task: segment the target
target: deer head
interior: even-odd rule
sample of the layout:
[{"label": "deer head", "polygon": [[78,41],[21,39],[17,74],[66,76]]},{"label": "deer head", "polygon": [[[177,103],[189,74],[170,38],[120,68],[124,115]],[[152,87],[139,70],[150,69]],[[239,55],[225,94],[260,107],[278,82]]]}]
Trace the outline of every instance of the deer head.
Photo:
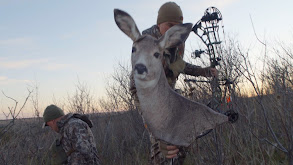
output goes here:
[{"label": "deer head", "polygon": [[188,23],[186,24],[176,25],[169,29],[161,38],[157,39],[149,35],[141,35],[137,27],[135,22],[129,14],[125,12],[115,8],[114,13],[115,21],[120,30],[124,32],[128,37],[132,39],[133,42],[131,59],[132,63],[132,68],[134,73],[134,77],[136,81],[136,86],[140,86],[140,81],[147,81],[148,83],[144,83],[144,87],[148,87],[156,84],[160,77],[162,73],[162,65],[163,51],[167,48],[171,48],[176,46],[180,44],[186,40],[192,28],[192,24]]}]

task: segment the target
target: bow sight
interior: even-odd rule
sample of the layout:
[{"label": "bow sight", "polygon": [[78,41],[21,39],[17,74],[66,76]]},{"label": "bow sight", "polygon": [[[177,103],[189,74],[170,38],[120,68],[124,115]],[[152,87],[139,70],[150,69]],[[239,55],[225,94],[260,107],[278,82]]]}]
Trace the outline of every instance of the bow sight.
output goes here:
[{"label": "bow sight", "polygon": [[[210,67],[215,68],[219,65],[222,57],[221,50],[221,42],[219,34],[219,24],[222,20],[222,15],[219,10],[215,7],[210,7],[205,10],[204,15],[194,26],[192,30],[202,41],[206,45],[207,49],[205,50],[196,50],[191,53],[191,57],[195,59],[196,58],[200,58],[203,53],[209,55]],[[218,77],[214,77],[209,81],[201,81],[189,79],[185,79],[185,82],[208,82],[211,84],[212,94],[212,98],[209,103],[208,106],[215,110],[228,116],[230,122],[235,122],[238,118],[238,113],[233,112],[231,93],[231,89],[230,85],[234,83],[227,78],[221,79],[216,78]],[[221,86],[224,86],[225,90],[222,92]],[[225,108],[219,106],[225,104]],[[231,94],[226,95],[227,92]]]},{"label": "bow sight", "polygon": [[[211,67],[215,67],[220,64],[219,63],[220,59],[221,60],[219,51],[221,51],[219,47],[221,43],[219,35],[219,22],[222,21],[222,16],[220,12],[217,8],[213,7],[209,7],[211,8],[207,8],[205,12],[203,17],[196,23],[192,29],[192,30],[196,35],[200,37],[200,38],[207,47],[207,53],[210,57]],[[198,56],[194,56],[196,57],[200,57],[200,54],[204,53],[204,51],[196,51],[192,53]],[[196,54],[201,53],[198,55]]]}]

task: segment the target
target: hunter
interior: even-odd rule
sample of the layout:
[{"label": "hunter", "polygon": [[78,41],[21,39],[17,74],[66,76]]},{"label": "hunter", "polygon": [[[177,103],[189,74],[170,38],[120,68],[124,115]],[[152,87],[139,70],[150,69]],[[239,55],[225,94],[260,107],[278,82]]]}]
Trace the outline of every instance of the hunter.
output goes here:
[{"label": "hunter", "polygon": [[[164,67],[166,77],[171,88],[175,90],[175,84],[178,77],[180,73],[181,73],[193,76],[200,76],[209,77],[213,76],[218,77],[218,71],[214,68],[206,67],[208,68],[202,68],[188,63],[183,60],[185,44],[184,43],[178,46],[164,51],[164,57],[162,63]],[[176,164],[182,165],[184,161],[186,154],[187,148],[172,145],[154,137],[150,132],[151,148],[151,157],[150,162],[155,165]],[[142,34],[147,34],[152,36],[158,39],[170,28],[175,25],[183,23],[183,16],[181,8],[174,2],[167,2],[161,6],[158,12],[157,20],[157,24],[152,26],[152,27],[143,31]],[[130,90],[134,99],[136,107],[139,109],[139,102],[138,98],[136,94],[136,89],[133,78],[133,73],[130,78]]]},{"label": "hunter", "polygon": [[98,156],[93,134],[90,128],[92,127],[92,122],[88,119],[86,115],[74,114],[70,113],[65,116],[62,109],[61,109],[55,105],[48,105],[43,114],[44,122],[43,127],[48,126],[54,131],[60,134],[61,138],[56,140],[50,147],[49,156],[50,160],[48,160],[47,164],[58,164],[81,165],[100,165],[100,161]]}]

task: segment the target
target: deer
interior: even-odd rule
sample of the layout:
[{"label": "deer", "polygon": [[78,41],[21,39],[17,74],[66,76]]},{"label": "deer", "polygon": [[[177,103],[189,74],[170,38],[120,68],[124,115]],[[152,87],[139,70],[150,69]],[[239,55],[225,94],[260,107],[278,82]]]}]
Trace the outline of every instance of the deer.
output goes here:
[{"label": "deer", "polygon": [[217,126],[228,121],[228,117],[222,114],[217,112],[205,105],[191,100],[177,93],[169,86],[162,63],[163,53],[165,49],[175,47],[183,42],[187,39],[192,28],[192,24],[188,23],[176,25],[170,28],[161,38],[157,39],[149,35],[142,35],[138,29],[136,24],[132,17],[127,13],[119,9],[114,9],[114,18],[116,23],[120,30],[124,33],[133,41],[131,59],[132,71],[140,105],[139,109],[145,125],[150,133],[157,138],[173,145],[187,147],[196,139],[194,138],[207,130],[213,129]]}]

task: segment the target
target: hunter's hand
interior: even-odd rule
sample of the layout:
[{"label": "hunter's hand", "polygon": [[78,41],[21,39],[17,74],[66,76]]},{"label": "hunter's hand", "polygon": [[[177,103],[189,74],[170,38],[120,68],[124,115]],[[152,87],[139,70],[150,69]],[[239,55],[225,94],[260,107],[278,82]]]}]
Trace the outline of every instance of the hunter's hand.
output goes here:
[{"label": "hunter's hand", "polygon": [[179,152],[179,149],[175,146],[167,146],[167,150],[168,152],[166,156],[166,158],[170,159],[176,157],[178,152]]},{"label": "hunter's hand", "polygon": [[162,142],[160,142],[160,151],[164,154],[166,158],[171,159],[177,156],[177,154],[179,151],[180,150],[176,147],[178,146],[168,145]]},{"label": "hunter's hand", "polygon": [[210,68],[210,73],[212,77],[218,78],[218,70],[215,68]]}]

